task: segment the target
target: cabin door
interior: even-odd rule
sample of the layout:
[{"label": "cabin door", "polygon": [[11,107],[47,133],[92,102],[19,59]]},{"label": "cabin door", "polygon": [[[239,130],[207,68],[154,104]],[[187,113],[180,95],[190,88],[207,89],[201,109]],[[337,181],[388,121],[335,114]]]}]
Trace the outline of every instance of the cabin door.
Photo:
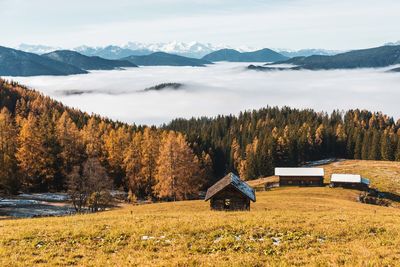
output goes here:
[{"label": "cabin door", "polygon": [[231,208],[231,203],[230,199],[225,199],[224,202],[224,210],[230,210]]}]

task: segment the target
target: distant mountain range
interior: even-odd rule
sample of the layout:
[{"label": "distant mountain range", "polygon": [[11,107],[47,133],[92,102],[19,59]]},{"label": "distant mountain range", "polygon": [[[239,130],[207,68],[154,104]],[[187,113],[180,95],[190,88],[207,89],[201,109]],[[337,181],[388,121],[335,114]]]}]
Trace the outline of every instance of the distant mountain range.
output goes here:
[{"label": "distant mountain range", "polygon": [[273,62],[280,61],[288,59],[288,58],[270,49],[265,48],[265,49],[260,50],[252,52],[240,52],[236,50],[232,49],[222,49],[211,53],[203,57],[202,59],[207,60],[213,62],[223,61],[234,62]]},{"label": "distant mountain range", "polygon": [[275,49],[274,51],[278,52],[280,54],[289,58],[298,57],[305,57],[315,55],[335,55],[343,52],[344,51],[335,50],[315,49],[311,49],[293,50],[289,50]]},{"label": "distant mountain range", "polygon": [[35,54],[0,46],[0,76],[25,76],[48,75],[60,75],[83,74],[88,72],[78,67]]},{"label": "distant mountain range", "polygon": [[[291,64],[296,66],[289,69],[302,69],[317,70],[340,69],[370,68],[386,67],[391,65],[400,64],[400,46],[383,46],[379,47],[367,49],[356,50],[331,56],[318,56],[300,57],[292,58],[288,60],[274,63],[267,66],[264,70],[271,70],[271,66],[275,64]],[[255,69],[255,66],[249,66],[250,69]],[[259,66],[258,70],[262,70],[264,68]]]},{"label": "distant mountain range", "polygon": [[190,58],[177,55],[160,52],[156,52],[149,55],[139,56],[131,56],[123,58],[123,60],[126,60],[134,64],[141,66],[194,66],[201,67],[207,64],[212,64],[212,62],[206,60],[200,59]]},{"label": "distant mountain range", "polygon": [[[24,76],[47,75],[66,75],[87,73],[87,70],[109,70],[117,68],[144,66],[185,66],[202,67],[219,61],[242,62],[274,62],[261,66],[249,66],[249,69],[257,70],[308,69],[312,70],[329,69],[344,69],[386,67],[400,63],[400,45],[389,45],[368,49],[357,50],[331,55],[315,55],[290,58],[267,48],[251,52],[244,52],[232,49],[221,49],[210,53],[199,59],[163,52],[151,52],[131,43],[130,47],[140,50],[132,50],[115,46],[110,46],[102,50],[102,53],[108,53],[108,57],[123,57],[117,60],[105,59],[99,56],[87,56],[76,51],[66,50],[58,50],[40,55],[0,46],[0,76]],[[39,45],[34,48],[24,44],[24,49],[44,51],[51,48]],[[100,53],[99,49],[79,48],[90,54]],[[190,47],[198,47],[199,51],[206,51],[205,47],[198,44]],[[287,64],[294,65],[293,67],[281,66],[275,64]],[[399,72],[398,68],[394,67],[393,72]],[[133,51],[139,55],[129,55]]]},{"label": "distant mountain range", "polygon": [[[207,43],[193,42],[187,43],[173,41],[175,42],[163,43],[152,43],[148,44],[136,42],[130,42],[123,46],[111,45],[100,47],[80,46],[75,48],[69,49],[80,53],[87,56],[97,56],[108,59],[118,59],[129,56],[134,55],[138,56],[143,55],[148,55],[155,52],[162,52],[179,55],[192,58],[201,58],[210,53],[223,49],[234,49],[240,52],[251,52],[258,49],[244,46],[240,47],[233,47],[226,45],[215,45]],[[339,53],[339,51],[319,49],[306,49],[295,51],[283,49],[271,49],[287,57],[318,55],[333,55]],[[22,44],[15,48],[21,50],[28,52],[40,54],[48,53],[57,50],[63,50],[59,47],[53,47],[42,45],[36,45]]]},{"label": "distant mountain range", "polygon": [[106,59],[96,56],[86,56],[74,51],[66,50],[59,50],[44,54],[42,56],[61,62],[72,65],[85,70],[110,70],[118,68],[129,67],[137,67],[137,65],[125,60],[110,60]]},{"label": "distant mountain range", "polygon": [[111,46],[92,48],[94,47],[83,46],[75,48],[74,50],[84,55],[89,56],[98,56],[107,59],[119,59],[130,56],[135,55],[139,56],[142,55],[148,55],[154,52],[147,49],[140,49],[134,50],[117,46],[109,45]]}]

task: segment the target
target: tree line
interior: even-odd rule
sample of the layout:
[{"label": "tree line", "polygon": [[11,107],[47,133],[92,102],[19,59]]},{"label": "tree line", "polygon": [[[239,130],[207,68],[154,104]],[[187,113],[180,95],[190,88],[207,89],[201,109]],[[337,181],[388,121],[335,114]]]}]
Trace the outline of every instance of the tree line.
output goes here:
[{"label": "tree line", "polygon": [[207,153],[196,155],[183,134],[175,131],[124,124],[69,108],[35,91],[11,82],[0,80],[0,191],[15,193],[19,191],[29,191],[38,192],[68,190],[73,197],[73,201],[77,211],[86,205],[95,210],[100,209],[109,195],[105,194],[112,189],[120,189],[128,191],[136,198],[171,199],[178,200],[196,197],[212,172],[211,159]]},{"label": "tree line", "polygon": [[205,118],[179,119],[173,120],[169,125],[164,125],[164,129],[178,131],[187,135],[189,142],[196,145],[196,150],[205,151],[211,155],[216,176],[220,177],[229,171],[238,172],[243,179],[253,179],[273,175],[275,166],[297,166],[310,161],[331,157],[351,159],[400,161],[400,119],[396,123],[393,118],[378,112],[374,113],[364,110],[335,111],[329,114],[306,109],[300,110],[287,107],[269,107],[258,110],[242,112],[237,116],[218,116],[214,118]]}]

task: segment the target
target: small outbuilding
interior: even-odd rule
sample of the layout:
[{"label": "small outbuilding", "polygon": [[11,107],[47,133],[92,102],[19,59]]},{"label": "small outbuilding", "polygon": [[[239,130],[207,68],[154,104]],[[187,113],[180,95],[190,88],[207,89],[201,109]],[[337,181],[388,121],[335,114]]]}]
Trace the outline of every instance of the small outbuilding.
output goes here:
[{"label": "small outbuilding", "polygon": [[324,174],[324,170],[325,169],[321,168],[296,167],[292,168],[275,168],[275,175],[279,177],[279,186],[323,186]]},{"label": "small outbuilding", "polygon": [[253,188],[249,186],[246,182],[242,181],[238,176],[232,173],[229,173],[208,189],[206,194],[205,201],[210,200],[210,206],[212,210],[222,210],[229,211],[246,210],[250,210],[250,201],[256,202],[255,192]]},{"label": "small outbuilding", "polygon": [[352,188],[360,190],[367,190],[369,187],[370,183],[369,179],[364,178],[357,174],[332,174],[330,183],[331,187],[335,187]]}]

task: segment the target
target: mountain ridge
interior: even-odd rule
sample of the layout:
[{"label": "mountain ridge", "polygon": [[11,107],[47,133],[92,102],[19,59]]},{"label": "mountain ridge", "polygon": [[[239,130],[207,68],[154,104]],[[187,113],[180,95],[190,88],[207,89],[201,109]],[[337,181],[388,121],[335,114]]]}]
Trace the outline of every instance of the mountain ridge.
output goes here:
[{"label": "mountain ridge", "polygon": [[110,70],[118,68],[129,67],[138,67],[138,66],[128,61],[120,60],[112,60],[106,59],[96,56],[86,56],[79,53],[75,51],[67,50],[57,50],[52,52],[44,54],[42,56],[61,62],[75,66],[85,70]]},{"label": "mountain ridge", "polygon": [[273,62],[280,61],[288,59],[288,58],[268,48],[263,49],[251,52],[240,52],[236,50],[232,49],[222,49],[211,53],[203,57],[202,59],[211,61],[212,62],[224,61],[233,62]]},{"label": "mountain ridge", "polygon": [[149,55],[139,56],[131,56],[121,59],[126,60],[134,64],[141,66],[184,66],[203,67],[208,64],[212,64],[212,62],[200,59],[190,58],[172,54],[170,54],[163,52],[156,52]]},{"label": "mountain ridge", "polygon": [[0,76],[27,76],[50,75],[60,76],[61,75],[85,74],[88,72],[84,70],[72,65],[64,63],[32,53],[25,52],[18,50],[6,47],[0,46]]}]

